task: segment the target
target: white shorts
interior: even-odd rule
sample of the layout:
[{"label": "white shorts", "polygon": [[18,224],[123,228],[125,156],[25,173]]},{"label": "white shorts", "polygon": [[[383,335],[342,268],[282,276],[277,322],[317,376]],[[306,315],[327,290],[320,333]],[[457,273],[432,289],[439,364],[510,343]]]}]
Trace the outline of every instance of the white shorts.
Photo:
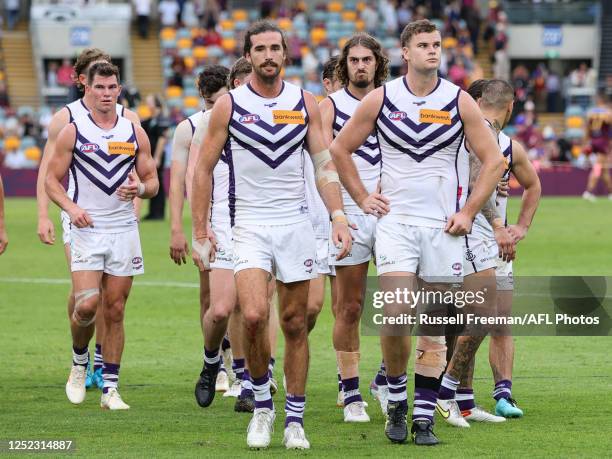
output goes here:
[{"label": "white shorts", "polygon": [[233,270],[234,266],[232,232],[230,222],[218,222],[212,221],[212,230],[215,236],[217,244],[216,254],[214,262],[210,264],[211,269],[224,269]]},{"label": "white shorts", "polygon": [[513,262],[506,262],[498,258],[497,260],[496,273],[497,286],[497,290],[502,290],[509,291],[514,290],[513,269]]},{"label": "white shorts", "polygon": [[495,240],[485,239],[479,237],[473,234],[467,234],[463,239],[464,258],[463,263],[464,276],[494,268],[497,266],[498,254],[498,247]]},{"label": "white shorts", "polygon": [[143,260],[138,228],[121,233],[97,233],[86,231],[81,231],[77,228],[72,228],[70,232],[71,240],[70,244],[71,252],[71,271],[100,271],[115,276],[131,276],[143,274],[144,270]]},{"label": "white shorts", "polygon": [[288,283],[313,279],[317,277],[316,254],[316,242],[312,225],[309,219],[305,221],[286,225],[237,225],[233,227],[234,255],[234,272],[237,273],[242,270],[252,268],[262,269],[275,276],[281,282]]},{"label": "white shorts", "polygon": [[319,275],[327,275],[336,276],[335,267],[331,263],[331,258],[329,252],[329,245],[328,238],[317,238],[316,241],[317,247],[316,258],[317,266],[317,270]]},{"label": "white shorts", "polygon": [[445,233],[443,228],[433,228],[409,225],[384,218],[378,221],[376,228],[376,259],[377,271],[379,275],[393,272],[407,272],[416,273],[423,279],[430,282],[453,282],[462,281],[463,273],[463,249],[462,238]]},{"label": "white shorts", "polygon": [[69,244],[70,244],[70,239],[71,223],[69,215],[64,211],[61,211],[60,216],[63,233],[62,231],[62,237],[63,243],[64,245]]},{"label": "white shorts", "polygon": [[350,229],[353,239],[351,251],[346,257],[341,260],[337,260],[336,256],[339,251],[335,246],[331,234],[331,226],[330,229],[329,247],[330,259],[330,264],[337,266],[352,266],[361,264],[370,261],[374,255],[375,249],[377,217],[370,215],[348,215],[349,223],[357,225],[357,230]]}]

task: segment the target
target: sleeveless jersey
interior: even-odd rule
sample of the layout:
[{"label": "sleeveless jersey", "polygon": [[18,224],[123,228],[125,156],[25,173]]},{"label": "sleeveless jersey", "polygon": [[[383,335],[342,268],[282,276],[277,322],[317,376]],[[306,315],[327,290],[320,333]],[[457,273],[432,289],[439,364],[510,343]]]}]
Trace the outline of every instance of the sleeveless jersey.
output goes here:
[{"label": "sleeveless jersey", "polygon": [[199,148],[207,126],[210,113],[206,116],[207,119],[204,126],[198,127],[203,121],[205,112],[199,111],[198,112],[188,117],[187,120],[191,128],[191,139],[189,153],[187,161],[187,167],[185,177],[185,181],[187,200],[191,203],[191,196],[194,170],[197,163],[199,152]]},{"label": "sleeveless jersey", "polygon": [[[64,106],[68,109],[70,118],[69,122],[71,123],[77,119],[82,117],[86,117],[90,112],[84,103],[82,98],[80,98]],[[74,182],[70,177],[73,171],[69,170],[69,175],[68,188],[67,192],[69,196],[73,195],[75,191],[73,187],[74,186]],[[124,107],[120,104],[116,104],[116,112],[118,116],[123,117],[124,111]],[[70,219],[66,213],[64,218]]]},{"label": "sleeveless jersey", "polygon": [[329,239],[329,234],[330,216],[324,203],[323,202],[316,185],[314,166],[311,159],[305,153],[304,164],[304,177],[306,189],[306,199],[310,217],[315,233],[316,238],[321,239]]},{"label": "sleeveless jersey", "polygon": [[[375,191],[380,178],[381,166],[381,155],[376,132],[372,132],[368,137],[362,146],[353,153],[352,157],[360,177],[369,194]],[[328,96],[333,104],[334,110],[333,136],[336,137],[344,125],[354,113],[360,101],[350,93],[346,87]],[[342,191],[345,213],[352,214],[365,215],[359,207],[353,200],[347,191],[342,186]]]},{"label": "sleeveless jersey", "polygon": [[121,201],[116,194],[117,188],[127,182],[128,173],[133,169],[138,149],[134,125],[128,119],[118,116],[115,126],[109,130],[103,130],[95,124],[91,115],[73,120],[76,130],[76,138],[70,170],[70,179],[73,183],[73,193],[69,195],[70,199],[87,212],[93,220],[94,228],[83,228],[84,231],[108,233],[116,233],[128,231],[136,227],[137,222],[132,201]]},{"label": "sleeveless jersey", "polygon": [[408,87],[405,77],[401,77],[384,84],[384,99],[377,121],[377,130],[382,156],[381,191],[390,201],[390,213],[383,218],[397,219],[409,225],[444,228],[448,218],[460,209],[460,188],[466,180],[459,176],[458,160],[459,152],[464,133],[458,103],[460,88],[446,80],[438,78],[438,84],[431,93],[423,97],[415,96]]},{"label": "sleeveless jersey", "polygon": [[249,83],[230,91],[232,111],[228,128],[229,134],[224,150],[229,167],[229,187],[228,200],[231,224],[285,225],[305,221],[309,218],[305,197],[305,188],[303,168],[304,145],[309,119],[302,90],[297,86],[284,81],[280,93],[275,98],[265,98],[256,93]]},{"label": "sleeveless jersey", "polygon": [[[512,139],[502,132],[500,132],[497,137],[498,143],[505,159],[506,165],[502,178],[505,180],[509,179],[512,166]],[[491,226],[480,211],[475,218],[472,229],[472,234],[486,240],[494,240],[494,233]],[[496,199],[496,206],[498,215],[503,216],[505,223],[507,219],[507,198]],[[462,150],[461,155],[468,155],[470,154],[466,147],[465,148],[465,141],[462,145]],[[493,192],[496,196],[496,191]]]}]

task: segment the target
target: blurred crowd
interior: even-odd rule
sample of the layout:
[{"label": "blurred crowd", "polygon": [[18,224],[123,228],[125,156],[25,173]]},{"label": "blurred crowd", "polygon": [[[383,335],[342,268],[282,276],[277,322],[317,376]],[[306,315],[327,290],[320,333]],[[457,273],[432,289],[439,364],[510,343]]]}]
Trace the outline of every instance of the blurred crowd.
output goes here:
[{"label": "blurred crowd", "polygon": [[[508,56],[508,20],[499,1],[489,0],[487,11],[481,11],[477,0],[431,0],[329,1],[308,9],[302,0],[262,0],[251,10],[228,10],[225,0],[162,0],[157,3],[147,0],[131,0],[138,32],[144,38],[159,33],[165,84],[164,94],[145,97],[134,87],[125,86],[121,99],[125,106],[135,109],[143,120],[156,119],[170,130],[165,135],[170,137],[173,126],[202,107],[195,85],[195,77],[206,65],[219,64],[230,66],[240,56],[244,31],[253,20],[264,18],[275,20],[287,33],[290,63],[284,77],[318,96],[323,94],[320,75],[323,63],[338,52],[347,37],[356,31],[365,31],[377,37],[386,49],[390,62],[390,78],[402,75],[405,69],[398,38],[405,25],[411,21],[426,18],[436,22],[443,34],[442,76],[466,89],[472,81],[483,77],[482,58],[490,60],[494,77],[511,81],[516,91],[515,113],[506,131],[526,145],[532,159],[538,167],[547,167],[559,161],[583,167],[590,165],[584,126],[592,99],[591,95],[572,98],[572,89],[594,89],[597,83],[596,72],[585,63],[578,63],[564,74],[542,62],[533,69],[521,63],[512,68]],[[13,168],[36,167],[46,139],[47,126],[55,109],[49,107],[12,109],[9,104],[4,76],[0,66],[0,166]],[[50,88],[67,88],[72,86],[71,60],[66,59],[47,62],[46,85]],[[562,112],[561,126],[540,120],[539,113]],[[149,20],[152,15],[159,17],[159,29],[153,27]],[[612,96],[612,75],[603,89]],[[171,154],[164,155],[168,163]]]}]

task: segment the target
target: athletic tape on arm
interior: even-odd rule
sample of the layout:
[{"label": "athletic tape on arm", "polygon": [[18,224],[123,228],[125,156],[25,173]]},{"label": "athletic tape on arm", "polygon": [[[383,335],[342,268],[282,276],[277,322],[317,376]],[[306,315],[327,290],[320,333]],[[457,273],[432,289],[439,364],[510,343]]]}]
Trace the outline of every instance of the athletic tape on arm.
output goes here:
[{"label": "athletic tape on arm", "polygon": [[327,149],[312,155],[311,156],[314,166],[317,185],[318,189],[322,189],[326,185],[330,183],[336,183],[340,184],[338,173],[334,170],[326,170],[325,166],[332,161],[331,155],[328,149]]}]

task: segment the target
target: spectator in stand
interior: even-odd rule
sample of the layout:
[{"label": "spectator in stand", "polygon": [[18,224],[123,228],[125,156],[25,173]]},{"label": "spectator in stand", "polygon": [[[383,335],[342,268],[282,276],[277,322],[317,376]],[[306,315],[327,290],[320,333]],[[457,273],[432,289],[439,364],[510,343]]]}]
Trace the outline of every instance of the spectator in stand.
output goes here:
[{"label": "spectator in stand", "polygon": [[476,5],[470,6],[464,3],[464,7],[463,16],[465,18],[467,29],[469,33],[470,38],[472,47],[474,54],[478,54],[478,39],[480,31],[481,22],[480,13]]},{"label": "spectator in stand", "polygon": [[317,72],[309,72],[306,76],[306,82],[304,88],[307,91],[311,92],[313,95],[318,96],[323,95],[323,88],[318,76]]},{"label": "spectator in stand", "polygon": [[375,36],[379,35],[379,18],[378,13],[374,6],[369,0],[365,5],[364,9],[361,12],[361,18],[364,22],[366,32],[371,35]]},{"label": "spectator in stand", "polygon": [[546,80],[546,112],[559,112],[563,110],[560,106],[561,96],[561,80],[558,74],[552,71],[547,74]]},{"label": "spectator in stand", "polygon": [[512,77],[512,84],[515,90],[515,112],[518,113],[522,112],[524,108],[524,105],[527,99],[529,86],[529,73],[527,69],[524,65],[520,64],[513,70]]},{"label": "spectator in stand", "polygon": [[60,86],[70,87],[74,85],[74,80],[73,78],[74,70],[70,59],[66,58],[62,60],[62,64],[57,71],[57,81]]},{"label": "spectator in stand", "polygon": [[530,84],[535,105],[537,112],[545,111],[546,107],[546,79],[548,75],[548,71],[544,63],[539,63],[534,71],[531,76],[531,80]]},{"label": "spectator in stand", "polygon": [[148,39],[149,23],[149,19],[151,12],[151,0],[132,0],[132,1],[137,19],[139,36],[144,39]]},{"label": "spectator in stand", "polygon": [[5,0],[5,6],[7,18],[7,25],[9,30],[13,30],[18,22],[19,16],[20,0]]},{"label": "spectator in stand", "polygon": [[449,80],[460,87],[465,90],[467,87],[467,79],[468,75],[463,62],[463,59],[456,59],[455,61],[449,70],[448,75]]},{"label": "spectator in stand", "polygon": [[177,17],[179,13],[179,6],[176,0],[161,0],[158,5],[158,9],[160,16],[160,22],[162,26],[167,27],[175,27],[177,23]]},{"label": "spectator in stand", "polygon": [[494,58],[493,73],[494,71],[494,78],[499,79],[506,81],[510,81],[510,61],[509,57],[505,48],[495,51]]},{"label": "spectator in stand", "polygon": [[293,32],[289,34],[288,41],[288,48],[290,59],[293,65],[298,66],[302,66],[302,48],[304,44],[303,40],[299,37],[297,33]]},{"label": "spectator in stand", "polygon": [[222,38],[221,35],[217,32],[215,28],[211,27],[210,27],[206,29],[205,40],[205,46],[221,46],[222,42]]},{"label": "spectator in stand", "polygon": [[177,6],[178,6],[177,17],[176,21],[179,27],[183,27],[183,13],[186,0],[176,0]]},{"label": "spectator in stand", "polygon": [[394,45],[388,51],[389,64],[390,72],[390,77],[393,78],[397,77],[405,73],[402,71],[405,63],[403,56],[402,49],[399,40],[396,40]]},{"label": "spectator in stand", "polygon": [[9,102],[7,89],[6,84],[4,80],[0,80],[0,107],[5,108],[9,107]]},{"label": "spectator in stand", "polygon": [[412,21],[412,11],[409,6],[409,2],[406,0],[401,1],[397,11],[397,16],[399,25],[399,29],[400,33],[401,33],[407,24]]},{"label": "spectator in stand", "polygon": [[219,2],[214,0],[207,0],[205,6],[203,14],[201,20],[201,26],[206,29],[215,29],[219,21],[220,10],[225,10],[219,4]]},{"label": "spectator in stand", "polygon": [[379,11],[382,18],[385,29],[387,35],[393,36],[398,33],[398,19],[396,7],[394,3],[389,0],[381,0],[379,3]]},{"label": "spectator in stand", "polygon": [[181,60],[176,60],[173,66],[173,75],[169,78],[168,82],[168,86],[175,86],[183,88],[183,75],[185,70],[183,64]]},{"label": "spectator in stand", "polygon": [[594,70],[589,68],[586,63],[582,62],[570,75],[570,83],[572,87],[584,87],[595,88],[596,74]]},{"label": "spectator in stand", "polygon": [[57,73],[58,67],[59,67],[57,62],[56,61],[52,61],[50,62],[49,62],[47,71],[46,82],[47,87],[54,88],[58,87],[58,77]]},{"label": "spectator in stand", "polygon": [[165,209],[166,193],[163,185],[165,157],[165,149],[168,137],[169,124],[163,113],[163,106],[159,96],[150,94],[146,98],[146,103],[151,113],[151,117],[149,119],[142,121],[142,126],[146,133],[150,141],[153,158],[156,162],[159,185],[159,191],[157,195],[150,200],[149,212],[144,220],[163,220],[165,215]]}]

